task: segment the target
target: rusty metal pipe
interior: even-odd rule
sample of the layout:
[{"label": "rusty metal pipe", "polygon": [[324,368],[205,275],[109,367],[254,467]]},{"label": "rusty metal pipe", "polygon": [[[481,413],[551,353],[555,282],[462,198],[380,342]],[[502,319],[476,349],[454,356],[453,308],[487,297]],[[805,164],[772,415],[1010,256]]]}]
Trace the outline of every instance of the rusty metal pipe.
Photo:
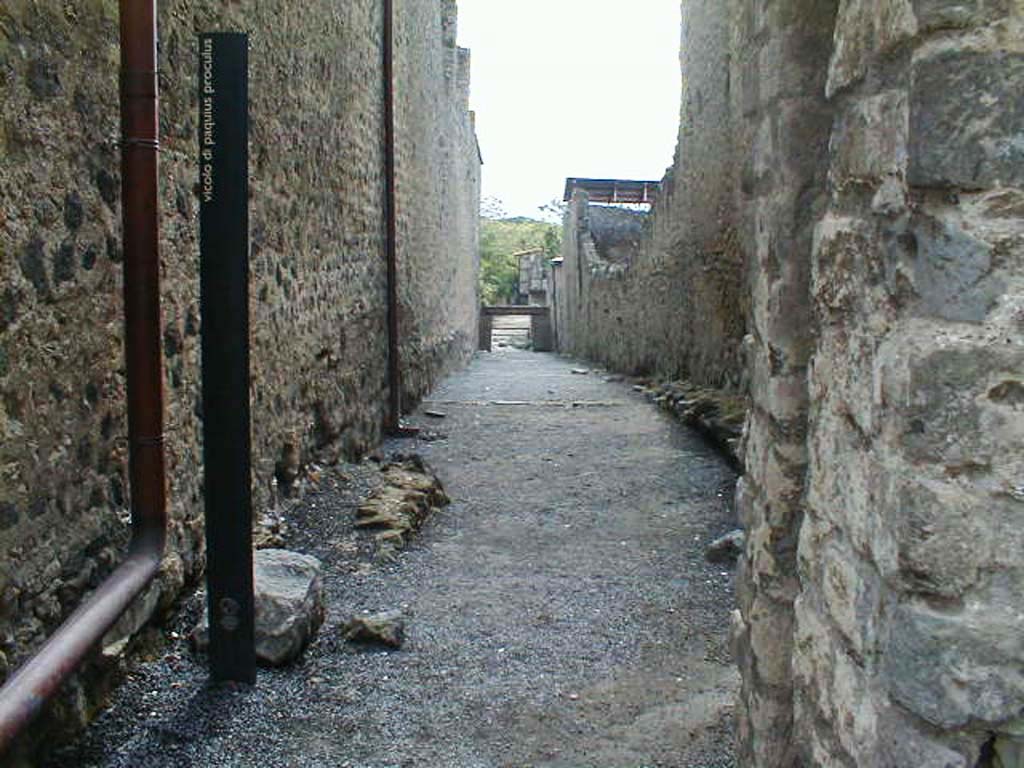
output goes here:
[{"label": "rusty metal pipe", "polygon": [[384,0],[383,38],[384,123],[385,185],[385,216],[386,224],[385,243],[387,279],[388,365],[389,398],[388,431],[397,432],[401,427],[401,382],[399,336],[399,307],[397,283],[397,244],[394,91],[394,15],[393,0]]},{"label": "rusty metal pipe", "polygon": [[126,383],[130,453],[129,462],[132,537],[126,559],[61,626],[29,661],[0,689],[0,756],[10,748],[14,738],[27,726],[159,571],[166,537],[166,500],[163,440],[163,377],[160,340],[158,225],[158,114],[156,66],[156,12],[154,0],[120,0],[122,167],[122,211],[124,238],[124,275]]}]

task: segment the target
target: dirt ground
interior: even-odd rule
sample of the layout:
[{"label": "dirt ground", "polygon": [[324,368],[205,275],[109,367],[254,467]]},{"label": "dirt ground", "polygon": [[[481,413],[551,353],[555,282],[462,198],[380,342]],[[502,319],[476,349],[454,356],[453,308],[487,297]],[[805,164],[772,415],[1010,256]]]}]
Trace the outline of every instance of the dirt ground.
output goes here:
[{"label": "dirt ground", "polygon": [[[78,744],[57,754],[49,765],[64,768],[190,766],[347,766],[351,768],[717,768],[733,766],[732,706],[738,682],[728,651],[728,619],[734,601],[732,569],[703,561],[704,544],[736,526],[730,504],[735,474],[700,438],[678,426],[625,383],[556,356],[504,348],[478,356],[469,369],[445,381],[409,420],[425,429],[420,439],[388,442],[384,452],[418,452],[443,481],[453,503],[428,521],[412,544],[392,562],[375,561],[370,537],[352,526],[353,509],[381,474],[373,462],[324,469],[316,488],[295,511],[287,546],[323,560],[329,613],[319,635],[295,666],[262,672],[254,689],[227,690],[208,687],[202,660],[191,657],[183,637],[202,605],[195,597],[165,630],[170,639],[150,661],[136,665],[106,712]],[[359,650],[342,641],[339,627],[354,613],[400,608],[407,617],[407,640],[401,651]]]}]

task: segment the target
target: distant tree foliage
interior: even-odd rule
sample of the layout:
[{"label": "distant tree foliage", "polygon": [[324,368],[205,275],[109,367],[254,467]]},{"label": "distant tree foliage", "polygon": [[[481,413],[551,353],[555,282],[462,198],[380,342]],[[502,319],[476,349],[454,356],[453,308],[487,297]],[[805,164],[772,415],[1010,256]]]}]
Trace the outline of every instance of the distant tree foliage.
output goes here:
[{"label": "distant tree foliage", "polygon": [[561,248],[561,229],[559,225],[523,217],[503,218],[489,218],[484,215],[481,219],[480,247],[481,255],[480,284],[482,302],[488,305],[513,303],[518,293],[518,260],[514,255],[525,250],[543,248],[548,259],[557,257]]}]

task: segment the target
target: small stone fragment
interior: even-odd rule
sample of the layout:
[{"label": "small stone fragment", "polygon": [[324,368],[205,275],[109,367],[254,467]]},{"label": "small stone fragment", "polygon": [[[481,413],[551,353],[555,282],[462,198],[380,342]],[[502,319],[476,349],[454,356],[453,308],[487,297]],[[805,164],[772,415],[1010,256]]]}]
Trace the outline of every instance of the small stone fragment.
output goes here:
[{"label": "small stone fragment", "polygon": [[575,368],[571,370],[571,374],[582,375],[586,375],[590,372],[588,369],[580,368]]},{"label": "small stone fragment", "polygon": [[446,440],[449,436],[445,433],[434,431],[428,431],[424,430],[419,436],[420,441],[429,443]]},{"label": "small stone fragment", "polygon": [[368,616],[357,616],[352,618],[343,625],[342,630],[343,637],[346,641],[354,643],[384,645],[396,649],[402,646],[405,636],[405,622],[401,611],[394,610],[383,612]]},{"label": "small stone fragment", "polygon": [[736,529],[717,539],[707,546],[705,553],[706,560],[713,563],[727,562],[734,561],[743,553],[745,545],[745,535],[743,529]]},{"label": "small stone fragment", "polygon": [[425,410],[424,415],[428,417],[438,419],[442,419],[446,418],[446,414],[443,412],[432,410]]},{"label": "small stone fragment", "polygon": [[389,529],[376,534],[375,539],[380,548],[400,549],[404,547],[406,541],[404,532],[400,530]]},{"label": "small stone fragment", "polygon": [[257,550],[268,549],[284,549],[288,528],[286,522],[280,518],[264,515],[253,529],[253,548]]}]

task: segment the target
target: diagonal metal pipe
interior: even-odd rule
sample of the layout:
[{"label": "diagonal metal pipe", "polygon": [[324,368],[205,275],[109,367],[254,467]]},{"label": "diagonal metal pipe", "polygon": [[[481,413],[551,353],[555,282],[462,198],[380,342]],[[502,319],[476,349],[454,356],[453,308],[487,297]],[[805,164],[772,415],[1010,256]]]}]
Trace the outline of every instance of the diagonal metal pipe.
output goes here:
[{"label": "diagonal metal pipe", "polygon": [[122,211],[124,242],[125,345],[132,536],[125,560],[0,689],[0,756],[9,750],[15,737],[40,713],[43,707],[159,571],[166,537],[166,497],[163,439],[163,380],[160,326],[158,229],[158,110],[155,0],[120,0],[122,171]]}]

